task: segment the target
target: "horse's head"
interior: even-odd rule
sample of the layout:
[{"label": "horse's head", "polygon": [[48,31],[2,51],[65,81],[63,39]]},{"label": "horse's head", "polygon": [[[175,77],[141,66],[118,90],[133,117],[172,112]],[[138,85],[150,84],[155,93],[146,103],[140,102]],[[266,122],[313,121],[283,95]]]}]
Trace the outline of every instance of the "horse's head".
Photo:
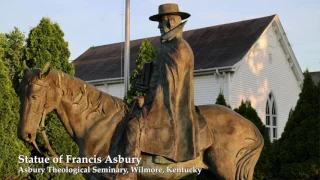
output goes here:
[{"label": "horse's head", "polygon": [[30,143],[35,141],[37,131],[39,130],[42,117],[56,108],[61,100],[61,93],[57,92],[59,88],[57,88],[60,83],[60,77],[58,80],[51,74],[54,72],[50,72],[50,67],[48,62],[43,69],[35,69],[29,70],[24,61],[24,76],[19,88],[19,94],[21,103],[20,110],[20,120],[19,124],[18,133],[19,138],[25,141]]}]

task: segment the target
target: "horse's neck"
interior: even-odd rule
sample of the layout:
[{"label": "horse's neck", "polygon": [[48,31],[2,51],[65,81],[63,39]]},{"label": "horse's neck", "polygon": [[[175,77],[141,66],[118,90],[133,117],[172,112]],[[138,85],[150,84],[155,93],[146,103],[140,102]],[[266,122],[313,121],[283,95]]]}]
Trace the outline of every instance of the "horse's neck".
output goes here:
[{"label": "horse's neck", "polygon": [[63,92],[63,97],[59,106],[57,112],[68,132],[76,141],[78,145],[83,147],[83,155],[88,156],[100,154],[107,152],[100,152],[101,149],[108,150],[110,146],[111,139],[116,141],[120,139],[114,136],[114,134],[121,136],[117,129],[120,129],[117,126],[121,120],[125,119],[127,108],[126,104],[120,99],[111,96],[98,90],[92,86],[76,78],[74,78],[65,74],[58,74],[61,78],[61,89]]}]

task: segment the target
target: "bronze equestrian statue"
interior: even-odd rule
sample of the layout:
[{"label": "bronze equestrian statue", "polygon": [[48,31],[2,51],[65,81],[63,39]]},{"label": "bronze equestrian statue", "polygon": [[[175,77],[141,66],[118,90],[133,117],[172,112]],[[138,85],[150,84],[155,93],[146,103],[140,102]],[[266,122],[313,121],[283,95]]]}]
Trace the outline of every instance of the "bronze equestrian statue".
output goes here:
[{"label": "bronze equestrian statue", "polygon": [[[199,168],[206,169],[212,172],[216,179],[252,179],[254,167],[259,158],[263,145],[263,139],[259,131],[252,123],[228,108],[218,105],[206,105],[194,107],[193,66],[194,61],[192,50],[188,44],[182,37],[182,31],[185,24],[182,20],[188,18],[190,14],[181,12],[176,4],[164,4],[159,7],[159,14],[149,17],[153,21],[158,21],[161,34],[161,47],[153,62],[145,65],[142,75],[137,85],[138,89],[147,93],[146,97],[136,97],[139,106],[131,112],[131,108],[121,99],[111,96],[80,80],[64,73],[50,68],[49,63],[42,69],[29,69],[25,64],[24,69],[24,76],[20,86],[19,93],[21,102],[19,127],[18,132],[19,137],[25,141],[33,144],[38,149],[36,142],[36,133],[41,130],[52,156],[57,156],[52,150],[43,130],[45,116],[53,110],[57,113],[68,133],[78,146],[80,151],[79,157],[101,157],[122,155],[128,157],[142,157],[142,162],[138,166],[146,168],[161,168],[164,172],[169,168]],[[132,173],[124,174],[96,173],[84,174],[85,179],[179,179],[189,174],[188,172],[182,173],[168,173]],[[101,168],[121,168],[119,164],[98,163],[89,165]],[[128,163],[123,165],[130,170],[136,164]]]}]

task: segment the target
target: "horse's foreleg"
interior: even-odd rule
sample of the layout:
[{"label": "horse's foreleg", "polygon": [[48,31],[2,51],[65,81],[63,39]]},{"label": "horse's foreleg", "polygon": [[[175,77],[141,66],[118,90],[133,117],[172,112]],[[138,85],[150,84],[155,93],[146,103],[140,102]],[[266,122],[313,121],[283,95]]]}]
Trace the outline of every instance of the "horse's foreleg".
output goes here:
[{"label": "horse's foreleg", "polygon": [[234,179],[236,172],[235,153],[228,151],[223,145],[219,145],[225,140],[222,140],[223,137],[220,138],[222,139],[215,139],[213,145],[205,151],[204,156],[204,163],[207,165],[208,169],[212,174],[208,174],[210,177],[207,178],[218,180],[234,180]]}]

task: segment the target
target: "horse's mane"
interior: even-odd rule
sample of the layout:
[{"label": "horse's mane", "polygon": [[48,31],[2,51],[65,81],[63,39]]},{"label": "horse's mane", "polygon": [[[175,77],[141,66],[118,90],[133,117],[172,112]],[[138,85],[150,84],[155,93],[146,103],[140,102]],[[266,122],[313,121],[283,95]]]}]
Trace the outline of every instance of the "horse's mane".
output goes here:
[{"label": "horse's mane", "polygon": [[[81,91],[77,93],[82,93],[87,94],[87,98],[94,108],[89,111],[87,117],[90,113],[99,111],[105,115],[112,116],[109,118],[113,118],[117,119],[116,117],[118,113],[124,115],[123,118],[118,119],[116,128],[112,137],[109,150],[109,156],[113,157],[119,154],[123,154],[125,149],[125,138],[124,133],[126,129],[129,118],[126,114],[128,113],[128,107],[126,103],[121,99],[110,95],[99,90],[93,86],[87,83],[80,79],[73,77],[62,72],[57,70],[53,70],[54,74],[58,74],[57,75],[59,79],[59,76],[63,76],[66,84],[69,86],[72,85],[77,87],[77,89]],[[113,115],[110,114],[111,109],[104,109],[112,105],[119,111],[113,111]],[[81,99],[80,97],[79,103],[81,103]],[[84,109],[85,112],[88,109]]]},{"label": "horse's mane", "polygon": [[[44,81],[49,83],[49,86],[54,86],[59,87],[66,90],[65,95],[68,98],[75,104],[80,104],[86,101],[87,106],[83,107],[82,112],[87,111],[91,104],[91,109],[87,116],[92,112],[100,111],[102,113],[106,113],[106,109],[104,108],[104,104],[111,104],[115,107],[119,109],[123,109],[127,110],[128,107],[126,103],[121,99],[110,95],[97,89],[97,88],[92,85],[87,83],[80,79],[69,75],[61,71],[54,69],[50,69],[50,71],[47,75]],[[32,69],[33,76],[38,76],[35,78],[39,78],[41,70],[39,69]],[[30,74],[29,76],[28,80],[30,78]]]}]

